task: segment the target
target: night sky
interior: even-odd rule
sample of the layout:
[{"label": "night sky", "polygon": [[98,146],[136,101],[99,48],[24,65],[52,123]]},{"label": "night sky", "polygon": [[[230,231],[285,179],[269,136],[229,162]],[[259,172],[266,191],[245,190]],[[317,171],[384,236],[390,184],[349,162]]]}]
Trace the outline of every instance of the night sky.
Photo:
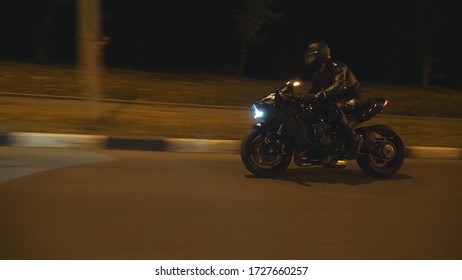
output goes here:
[{"label": "night sky", "polygon": [[[274,79],[284,79],[295,76],[300,77],[307,75],[303,62],[303,52],[308,43],[317,40],[325,41],[331,46],[333,57],[349,65],[361,81],[412,84],[420,84],[424,58],[431,63],[430,85],[435,85],[462,88],[462,0],[343,1],[279,0],[273,8],[281,15],[279,19],[263,27],[259,33],[263,39],[257,44],[249,48],[248,57],[244,75],[248,77]],[[246,0],[102,0],[103,34],[111,39],[105,50],[105,64],[109,66],[154,71],[212,72],[231,75],[235,73],[239,62],[240,46],[235,15],[237,10],[245,9]],[[75,64],[76,5],[74,0],[0,0],[0,61],[23,61],[37,63]]]}]

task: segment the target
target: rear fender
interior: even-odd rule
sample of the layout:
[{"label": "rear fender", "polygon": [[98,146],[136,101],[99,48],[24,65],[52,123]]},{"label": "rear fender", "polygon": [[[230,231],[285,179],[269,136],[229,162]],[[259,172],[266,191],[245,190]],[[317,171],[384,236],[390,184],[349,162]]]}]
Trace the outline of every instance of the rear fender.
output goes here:
[{"label": "rear fender", "polygon": [[387,104],[388,100],[384,98],[369,98],[365,103],[361,114],[359,117],[360,122],[368,121],[369,120],[376,115],[383,112],[383,110]]}]

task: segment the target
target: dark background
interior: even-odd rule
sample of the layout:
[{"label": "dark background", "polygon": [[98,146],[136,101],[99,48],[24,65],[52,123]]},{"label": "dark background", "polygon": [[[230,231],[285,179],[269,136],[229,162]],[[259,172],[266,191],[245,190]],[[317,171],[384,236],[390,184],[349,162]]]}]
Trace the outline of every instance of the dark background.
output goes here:
[{"label": "dark background", "polygon": [[[430,85],[462,88],[461,54],[462,44],[462,4],[459,0],[383,1],[341,1],[279,0],[274,7],[282,15],[279,19],[263,27],[260,34],[266,36],[259,44],[250,47],[244,75],[249,77],[279,79],[306,75],[303,65],[303,51],[307,44],[314,40],[321,40],[330,44],[334,58],[349,64],[361,81],[414,84],[421,83],[423,60],[431,64]],[[105,50],[105,64],[109,66],[155,71],[213,72],[232,75],[237,71],[240,45],[235,16],[236,11],[244,9],[246,0],[102,0],[103,32],[110,40]],[[76,0],[0,0],[0,59],[4,61],[21,61],[41,63],[75,64],[76,50]]]}]

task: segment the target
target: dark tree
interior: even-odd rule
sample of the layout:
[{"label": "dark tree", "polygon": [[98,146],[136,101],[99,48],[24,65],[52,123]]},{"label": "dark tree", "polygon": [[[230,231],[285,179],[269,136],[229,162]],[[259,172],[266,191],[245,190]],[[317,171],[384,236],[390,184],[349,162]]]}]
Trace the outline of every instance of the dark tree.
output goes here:
[{"label": "dark tree", "polygon": [[443,13],[446,7],[441,2],[432,0],[421,1],[414,9],[412,16],[408,18],[409,21],[408,26],[410,29],[410,34],[413,34],[413,38],[418,47],[418,60],[421,67],[421,86],[428,86],[432,75],[432,69],[434,64],[438,62],[439,58],[435,51],[436,48],[437,34],[441,32],[446,27],[447,23],[446,19]]},{"label": "dark tree", "polygon": [[274,5],[277,0],[246,0],[246,5],[244,9],[236,12],[237,25],[240,43],[240,56],[237,76],[242,76],[245,68],[246,60],[248,51],[251,46],[254,46],[265,39],[267,35],[261,32],[263,27],[280,18],[281,14],[274,10]]}]

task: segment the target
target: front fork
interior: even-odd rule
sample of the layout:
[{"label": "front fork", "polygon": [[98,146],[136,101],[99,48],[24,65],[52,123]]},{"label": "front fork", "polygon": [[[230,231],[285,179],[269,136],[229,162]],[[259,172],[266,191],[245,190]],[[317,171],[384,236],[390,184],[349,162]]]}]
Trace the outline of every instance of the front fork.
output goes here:
[{"label": "front fork", "polygon": [[[281,137],[283,129],[283,125],[281,123],[278,128],[278,129],[274,135],[273,134],[271,131],[268,131],[267,136],[265,139],[265,143],[270,144],[270,143],[274,143],[274,140],[279,143],[281,141]],[[274,139],[269,139],[269,137],[270,136]],[[269,141],[271,142],[268,142]]]},{"label": "front fork", "polygon": [[286,154],[285,149],[283,145],[284,144],[282,140],[283,136],[283,125],[281,124],[277,127],[276,133],[272,128],[266,127],[263,123],[259,123],[259,124],[254,125],[254,127],[263,127],[266,132],[266,136],[264,140],[264,141],[268,148],[267,149],[267,154],[276,155],[281,155]]}]

